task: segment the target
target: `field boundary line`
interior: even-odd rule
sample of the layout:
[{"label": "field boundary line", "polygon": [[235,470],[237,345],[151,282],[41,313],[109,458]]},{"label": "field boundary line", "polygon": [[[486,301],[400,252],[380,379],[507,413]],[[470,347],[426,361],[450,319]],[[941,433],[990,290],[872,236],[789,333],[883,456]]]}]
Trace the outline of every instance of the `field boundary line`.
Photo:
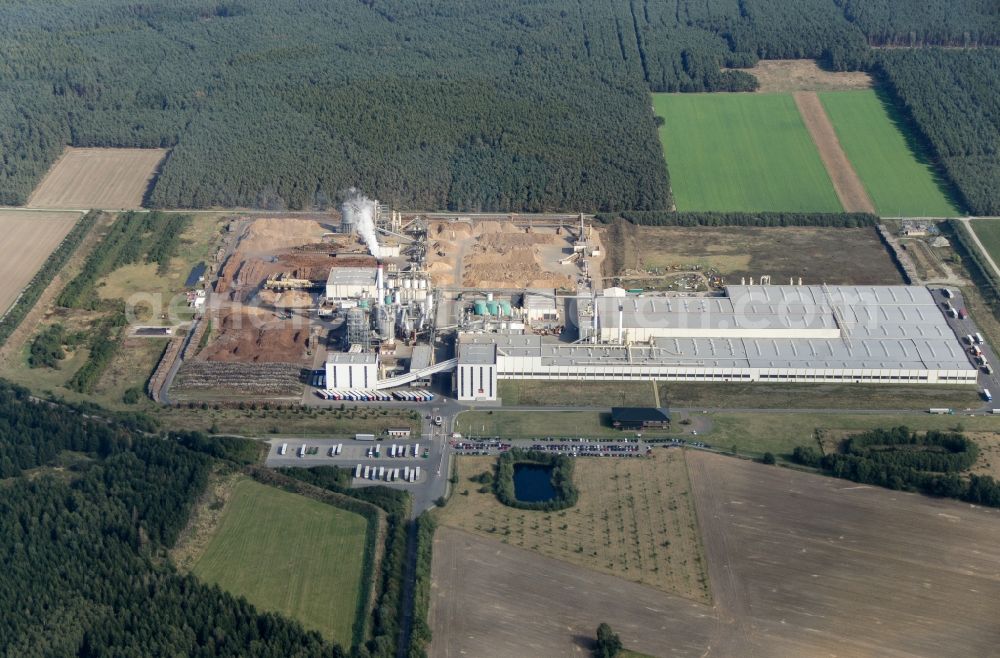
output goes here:
[{"label": "field boundary line", "polygon": [[814,143],[840,202],[846,212],[864,212],[878,214],[868,192],[839,142],[834,128],[816,92],[799,91],[791,93],[806,128]]}]

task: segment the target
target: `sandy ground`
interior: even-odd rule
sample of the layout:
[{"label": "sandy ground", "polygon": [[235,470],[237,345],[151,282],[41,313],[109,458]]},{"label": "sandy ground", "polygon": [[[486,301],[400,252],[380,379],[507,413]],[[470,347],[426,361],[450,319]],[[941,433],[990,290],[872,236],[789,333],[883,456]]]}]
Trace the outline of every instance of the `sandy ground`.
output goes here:
[{"label": "sandy ground", "polygon": [[804,122],[816,146],[839,199],[846,212],[865,212],[876,214],[876,209],[856,172],[847,157],[840,144],[833,127],[815,91],[800,91],[792,94]]},{"label": "sandy ground", "polygon": [[239,249],[246,254],[271,253],[278,250],[321,241],[323,235],[330,230],[315,219],[306,219],[291,217],[267,217],[257,219],[248,224],[246,231],[240,238]]},{"label": "sandy ground", "polygon": [[708,564],[715,605],[708,607],[483,538],[443,527],[435,537],[431,623],[435,639],[429,655],[582,656],[598,622],[610,622],[629,648],[658,656],[825,656],[956,657],[993,655],[1000,638],[1000,623],[995,604],[1000,598],[1000,511],[896,492],[702,452],[687,452],[690,473]]},{"label": "sandy ground", "polygon": [[40,212],[0,211],[0,282],[0,314],[5,313],[10,306],[81,216],[77,213],[55,212]]},{"label": "sandy ground", "polygon": [[199,353],[198,360],[236,362],[305,363],[307,345],[310,329],[303,321],[279,320],[269,310],[245,307],[235,312],[221,311],[212,321],[220,329],[216,338]]},{"label": "sandy ground", "polygon": [[503,221],[482,220],[474,223],[437,221],[430,224],[428,235],[429,246],[427,270],[436,286],[460,285],[481,288],[558,288],[573,289],[579,268],[576,264],[560,265],[559,260],[570,253],[574,233],[564,230],[561,235],[556,235],[554,226],[534,227],[528,232],[525,226]]},{"label": "sandy ground", "polygon": [[68,147],[46,175],[28,199],[27,206],[40,208],[101,209],[129,209],[141,207],[144,195],[160,163],[166,154],[166,150],[159,149],[77,148]]},{"label": "sandy ground", "polygon": [[753,68],[745,70],[757,78],[760,84],[759,93],[797,91],[826,91],[864,89],[870,88],[873,83],[870,76],[863,72],[830,72],[820,69],[814,60],[761,60]]}]

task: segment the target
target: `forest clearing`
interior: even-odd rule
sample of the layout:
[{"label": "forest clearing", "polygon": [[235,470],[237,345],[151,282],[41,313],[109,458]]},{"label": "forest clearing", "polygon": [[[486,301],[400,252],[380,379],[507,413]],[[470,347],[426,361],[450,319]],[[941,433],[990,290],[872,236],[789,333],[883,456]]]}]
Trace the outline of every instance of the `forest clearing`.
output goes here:
[{"label": "forest clearing", "polygon": [[195,575],[236,595],[243,596],[260,608],[284,614],[298,620],[308,629],[319,631],[325,638],[349,646],[361,589],[366,521],[362,516],[245,478],[236,484],[213,536],[192,568]]},{"label": "forest clearing", "polygon": [[69,147],[55,163],[28,199],[27,206],[38,208],[101,209],[116,210],[140,208],[150,184],[167,151],[162,149],[82,148]]}]

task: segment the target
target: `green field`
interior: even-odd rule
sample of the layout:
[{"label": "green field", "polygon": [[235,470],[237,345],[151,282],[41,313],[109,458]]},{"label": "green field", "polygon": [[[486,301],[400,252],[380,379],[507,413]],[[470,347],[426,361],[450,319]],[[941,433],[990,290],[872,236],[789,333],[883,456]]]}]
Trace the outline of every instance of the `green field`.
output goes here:
[{"label": "green field", "polygon": [[259,608],[280,613],[298,620],[305,628],[319,632],[328,639],[349,648],[360,595],[367,522],[363,517],[320,502],[244,479],[237,484],[222,516],[218,529],[192,570],[197,576],[249,601]]},{"label": "green field", "polygon": [[949,200],[938,181],[931,164],[909,143],[905,134],[900,128],[899,120],[874,90],[820,92],[819,97],[842,146],[881,215],[944,217],[956,216],[961,214]]},{"label": "green field", "polygon": [[971,222],[970,226],[974,231],[986,250],[995,262],[1000,263],[1000,219],[979,219]]},{"label": "green field", "polygon": [[652,94],[655,114],[664,120],[659,133],[670,175],[673,193],[678,211],[808,211],[841,212],[842,208],[814,144],[801,118],[792,96],[787,94]]}]

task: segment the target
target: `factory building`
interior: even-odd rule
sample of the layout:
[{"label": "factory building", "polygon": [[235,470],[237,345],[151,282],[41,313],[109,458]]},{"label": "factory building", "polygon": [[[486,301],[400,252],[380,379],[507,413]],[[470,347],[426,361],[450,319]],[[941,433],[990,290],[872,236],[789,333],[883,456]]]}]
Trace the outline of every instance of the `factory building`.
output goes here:
[{"label": "factory building", "polygon": [[331,300],[343,300],[374,297],[376,290],[376,267],[336,267],[330,271],[326,284],[326,297]]},{"label": "factory building", "polygon": [[481,342],[468,340],[462,341],[461,336],[458,345],[458,360],[455,376],[455,389],[457,399],[461,401],[495,400],[497,396],[497,381],[498,377],[497,354],[497,344],[486,341]]},{"label": "factory building", "polygon": [[374,388],[378,378],[378,354],[374,352],[342,352],[328,354],[325,366],[326,376],[326,387],[330,389],[367,389]]},{"label": "factory building", "polygon": [[525,293],[523,299],[523,308],[526,322],[533,327],[553,327],[559,325],[559,316],[554,289],[528,289]]},{"label": "factory building", "polygon": [[468,378],[494,364],[498,379],[741,381],[974,384],[978,375],[927,289],[903,286],[863,287],[735,286],[727,288],[727,297],[622,297],[579,300],[580,342],[569,345],[535,335],[467,333],[458,336],[458,369],[470,368],[467,375],[458,377],[460,396],[473,390],[479,397],[459,399],[492,399],[485,388],[468,385]]}]

